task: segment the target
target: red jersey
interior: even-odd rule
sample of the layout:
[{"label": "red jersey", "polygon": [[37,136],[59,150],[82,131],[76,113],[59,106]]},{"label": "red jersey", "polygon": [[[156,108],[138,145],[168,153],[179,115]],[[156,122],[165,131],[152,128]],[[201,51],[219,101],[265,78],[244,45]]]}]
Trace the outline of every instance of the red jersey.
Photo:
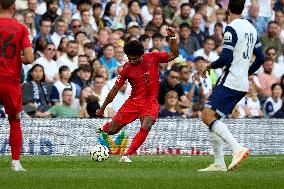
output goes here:
[{"label": "red jersey", "polygon": [[21,58],[21,54],[22,50],[28,47],[32,47],[31,42],[29,38],[29,33],[26,26],[11,18],[0,18],[0,82],[7,81],[7,80],[12,81],[21,82],[22,64]]},{"label": "red jersey", "polygon": [[116,81],[116,85],[120,87],[124,84],[127,78],[132,87],[130,98],[135,101],[139,105],[146,105],[153,102],[158,103],[157,100],[159,89],[159,63],[164,63],[168,62],[168,58],[169,54],[166,52],[153,52],[144,54],[142,62],[136,65],[133,65],[128,62],[124,65],[122,70]]}]

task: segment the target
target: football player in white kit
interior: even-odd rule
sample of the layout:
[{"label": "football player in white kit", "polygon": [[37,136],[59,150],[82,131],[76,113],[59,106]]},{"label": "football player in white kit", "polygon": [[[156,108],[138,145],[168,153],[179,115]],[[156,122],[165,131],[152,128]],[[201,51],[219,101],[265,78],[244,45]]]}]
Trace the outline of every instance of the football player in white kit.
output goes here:
[{"label": "football player in white kit", "polygon": [[[240,162],[248,156],[250,152],[248,148],[244,147],[238,143],[231,133],[228,128],[220,119],[225,117],[232,112],[234,107],[245,95],[249,88],[248,76],[257,71],[264,61],[264,56],[262,51],[261,44],[258,39],[256,30],[250,22],[242,18],[241,14],[244,8],[245,0],[230,0],[229,3],[228,8],[230,15],[230,22],[226,27],[224,33],[224,38],[223,49],[219,58],[219,59],[204,68],[204,77],[207,70],[220,68],[224,68],[224,72],[205,105],[205,107],[202,113],[202,120],[209,128],[209,140],[212,146],[215,162],[208,167],[198,171],[223,171],[232,170],[238,166]],[[233,158],[231,164],[227,168],[224,160],[223,147],[223,141],[227,142],[231,147],[233,152]],[[256,57],[253,63],[251,64],[253,53]]]}]

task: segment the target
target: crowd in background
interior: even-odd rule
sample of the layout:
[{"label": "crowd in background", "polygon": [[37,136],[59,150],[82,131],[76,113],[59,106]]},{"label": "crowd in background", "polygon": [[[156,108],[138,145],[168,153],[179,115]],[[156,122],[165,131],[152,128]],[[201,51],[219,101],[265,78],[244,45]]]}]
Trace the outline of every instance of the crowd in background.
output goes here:
[{"label": "crowd in background", "polygon": [[[116,79],[128,57],[123,53],[123,47],[126,42],[132,40],[138,40],[143,44],[145,52],[170,51],[166,29],[170,26],[176,28],[180,55],[175,60],[165,64],[160,64],[160,91],[158,97],[160,108],[160,117],[173,117],[196,118],[200,117],[204,104],[222,75],[223,69],[211,70],[205,79],[201,77],[202,67],[206,64],[217,60],[222,50],[223,32],[228,22],[228,15],[227,10],[228,0],[135,0],[40,0],[16,0],[17,9],[14,18],[28,27],[36,59],[32,65],[23,65],[22,79],[23,100],[23,117],[54,117],[58,118],[71,117],[77,118],[96,117],[95,110],[101,106],[109,91],[115,83]],[[253,75],[249,77],[249,90],[247,94],[235,107],[230,117],[235,118],[256,118],[267,117],[284,118],[283,92],[284,88],[284,0],[247,0],[243,14],[244,18],[249,20],[255,27],[261,42],[266,57],[263,66]],[[110,105],[106,109],[104,117],[113,117],[131,93],[131,87],[127,81]],[[0,112],[2,117],[6,117],[3,107]]]}]

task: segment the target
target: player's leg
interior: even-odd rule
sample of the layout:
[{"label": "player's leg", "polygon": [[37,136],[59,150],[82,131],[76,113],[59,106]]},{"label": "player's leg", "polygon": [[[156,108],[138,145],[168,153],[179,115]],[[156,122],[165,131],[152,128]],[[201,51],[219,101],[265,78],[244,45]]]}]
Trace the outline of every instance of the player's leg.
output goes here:
[{"label": "player's leg", "polygon": [[[232,164],[230,164],[228,168],[229,170],[235,168],[239,163],[241,161],[249,154],[249,150],[238,143],[229,130],[227,126],[223,122],[219,120],[220,117],[224,117],[229,114],[237,103],[245,94],[245,93],[232,90],[221,86],[217,86],[212,94],[209,99],[209,103],[204,106],[208,107],[204,109],[202,113],[202,119],[204,123],[208,126],[210,131],[214,133],[230,145],[233,151],[234,156],[233,159]],[[236,154],[238,154],[236,158]]]},{"label": "player's leg", "polygon": [[152,118],[150,116],[146,116],[141,118],[141,127],[139,131],[135,136],[132,141],[131,145],[130,146],[125,154],[127,156],[131,155],[136,152],[137,149],[143,144],[147,137],[149,132],[151,129],[153,122]]},{"label": "player's leg", "polygon": [[12,159],[12,169],[15,171],[25,171],[21,165],[20,162],[20,156],[22,145],[22,130],[20,124],[20,114],[22,102],[21,87],[20,85],[14,85],[12,86],[6,86],[5,95],[1,95],[1,99],[4,105],[6,113],[8,114],[8,118],[10,126],[10,132],[9,141],[11,149]]}]

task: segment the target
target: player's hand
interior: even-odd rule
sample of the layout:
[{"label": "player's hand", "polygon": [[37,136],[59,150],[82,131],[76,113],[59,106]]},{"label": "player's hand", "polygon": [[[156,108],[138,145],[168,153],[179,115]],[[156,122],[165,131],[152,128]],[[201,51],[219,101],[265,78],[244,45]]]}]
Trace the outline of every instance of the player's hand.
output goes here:
[{"label": "player's hand", "polygon": [[104,113],[104,109],[102,108],[96,110],[96,115],[99,117],[103,117]]},{"label": "player's hand", "polygon": [[174,28],[173,27],[169,27],[165,30],[167,30],[167,33],[169,37],[174,37],[176,32]]}]

